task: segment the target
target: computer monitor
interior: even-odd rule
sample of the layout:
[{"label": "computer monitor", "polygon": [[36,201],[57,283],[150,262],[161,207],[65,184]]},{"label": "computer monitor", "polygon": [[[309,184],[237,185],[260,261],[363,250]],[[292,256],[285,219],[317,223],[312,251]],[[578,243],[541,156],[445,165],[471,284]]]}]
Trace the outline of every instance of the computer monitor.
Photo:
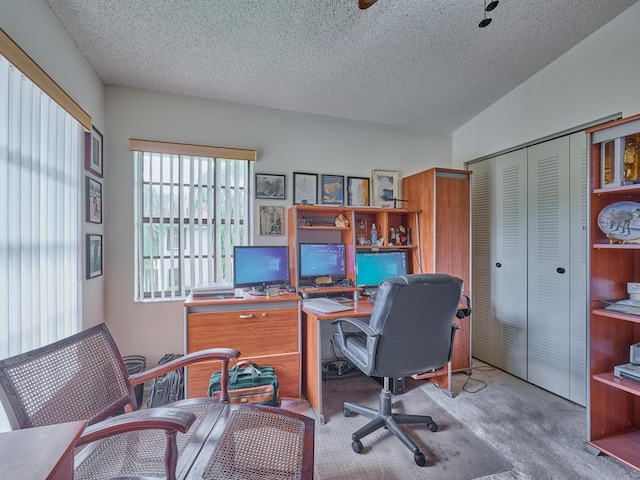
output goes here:
[{"label": "computer monitor", "polygon": [[393,251],[364,252],[360,251],[356,253],[356,285],[359,287],[373,287],[377,286],[383,281],[387,279],[407,274],[407,258],[406,251],[403,250]]},{"label": "computer monitor", "polygon": [[316,278],[323,277],[330,277],[333,284],[346,278],[346,245],[343,243],[299,243],[299,277],[304,284],[313,283]]},{"label": "computer monitor", "polygon": [[252,295],[266,295],[266,287],[271,286],[288,284],[290,280],[288,246],[235,246],[233,259],[234,279],[234,288],[241,288],[253,287]]}]

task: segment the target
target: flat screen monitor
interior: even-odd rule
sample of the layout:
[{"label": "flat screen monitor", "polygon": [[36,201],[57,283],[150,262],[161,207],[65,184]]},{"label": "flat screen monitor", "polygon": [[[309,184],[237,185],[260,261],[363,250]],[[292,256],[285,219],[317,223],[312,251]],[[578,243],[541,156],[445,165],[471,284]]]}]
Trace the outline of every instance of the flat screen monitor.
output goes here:
[{"label": "flat screen monitor", "polygon": [[253,287],[252,294],[257,295],[266,294],[265,287],[270,286],[288,284],[290,280],[288,246],[235,246],[234,251],[233,263],[234,275],[234,288],[240,288]]},{"label": "flat screen monitor", "polygon": [[299,243],[299,278],[307,283],[312,283],[315,278],[322,277],[330,277],[333,284],[346,278],[346,245],[343,243]]},{"label": "flat screen monitor", "polygon": [[406,251],[401,250],[397,251],[356,252],[356,285],[360,287],[373,287],[377,286],[383,281],[387,279],[407,274],[407,258]]}]

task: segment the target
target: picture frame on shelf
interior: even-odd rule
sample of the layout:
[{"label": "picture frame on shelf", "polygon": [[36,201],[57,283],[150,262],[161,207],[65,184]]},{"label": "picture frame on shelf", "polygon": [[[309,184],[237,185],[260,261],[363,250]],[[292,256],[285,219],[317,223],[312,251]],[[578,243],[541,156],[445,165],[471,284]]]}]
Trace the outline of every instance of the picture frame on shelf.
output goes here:
[{"label": "picture frame on shelf", "polygon": [[293,172],[293,185],[294,197],[293,204],[312,205],[317,205],[318,179],[318,174],[311,173]]},{"label": "picture frame on shelf", "polygon": [[87,176],[86,179],[85,193],[86,199],[86,221],[90,223],[102,224],[102,185],[99,181]]},{"label": "picture frame on shelf", "polygon": [[344,181],[345,177],[340,175],[334,175],[322,174],[321,179],[322,204],[329,205],[336,205],[340,206],[344,205]]},{"label": "picture frame on shelf", "polygon": [[274,174],[267,174],[255,173],[255,199],[261,199],[282,200],[286,199],[286,175]]},{"label": "picture frame on shelf", "polygon": [[102,235],[98,234],[86,234],[86,278],[89,279],[94,278],[103,274],[103,248]]},{"label": "picture frame on shelf", "polygon": [[373,199],[373,205],[384,208],[394,208],[394,199],[398,198],[399,194],[398,175],[398,171],[382,170],[376,170],[372,170]]},{"label": "picture frame on shelf", "polygon": [[85,169],[100,178],[103,178],[103,135],[93,126],[91,132],[85,132]]},{"label": "picture frame on shelf", "polygon": [[284,207],[278,206],[260,206],[259,210],[260,226],[260,235],[267,236],[273,236],[284,235],[284,221],[285,223]]},{"label": "picture frame on shelf", "polygon": [[370,177],[353,177],[349,176],[347,179],[347,205],[352,206],[370,206]]}]

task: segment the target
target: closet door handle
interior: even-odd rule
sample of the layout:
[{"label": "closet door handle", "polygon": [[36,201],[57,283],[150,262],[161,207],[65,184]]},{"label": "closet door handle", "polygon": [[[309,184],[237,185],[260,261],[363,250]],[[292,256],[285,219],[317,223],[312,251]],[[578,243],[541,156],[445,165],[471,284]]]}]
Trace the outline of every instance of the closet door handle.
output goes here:
[{"label": "closet door handle", "polygon": [[503,265],[502,264],[498,262],[498,263],[495,264],[496,267],[499,268]]},{"label": "closet door handle", "polygon": [[558,267],[556,271],[560,274],[564,274],[566,270],[564,268],[560,267]]}]

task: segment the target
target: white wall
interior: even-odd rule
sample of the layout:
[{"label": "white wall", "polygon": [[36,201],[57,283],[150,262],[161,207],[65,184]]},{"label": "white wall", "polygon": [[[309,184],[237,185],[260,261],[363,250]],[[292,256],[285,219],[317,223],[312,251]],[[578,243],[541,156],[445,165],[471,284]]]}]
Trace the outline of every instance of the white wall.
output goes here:
[{"label": "white wall", "polygon": [[[103,134],[104,118],[104,88],[102,83],[70,38],[48,6],[43,0],[0,0],[0,27],[63,89],[91,116],[94,124]],[[82,252],[82,328],[84,328],[103,322],[104,286],[104,278],[84,279],[84,252]],[[102,233],[103,225],[85,223],[82,209],[82,243],[84,249],[84,233]],[[84,177],[82,183],[82,199],[84,199]]]},{"label": "white wall", "polygon": [[[264,204],[288,207],[292,204],[292,172],[338,174],[348,176],[370,176],[371,170],[377,168],[397,170],[401,177],[435,166],[449,166],[451,155],[450,138],[430,138],[416,132],[366,123],[296,113],[182,96],[116,87],[107,87],[105,97],[106,111],[104,213],[106,225],[105,238],[105,319],[123,354],[140,354],[146,356],[150,364],[155,364],[163,353],[183,351],[183,300],[157,303],[134,303],[133,186],[133,155],[128,149],[128,139],[133,138],[253,149],[257,150],[256,173],[286,174],[286,201],[260,201]],[[273,243],[286,244],[286,230],[285,235],[279,238],[254,236],[255,244]]]},{"label": "white wall", "polygon": [[640,77],[640,61],[637,56],[640,43],[640,3],[637,3],[551,64],[454,132],[452,137],[453,165],[460,169],[466,161],[482,157],[560,132],[620,113],[625,117],[640,113],[640,96],[638,92],[638,81]]}]

